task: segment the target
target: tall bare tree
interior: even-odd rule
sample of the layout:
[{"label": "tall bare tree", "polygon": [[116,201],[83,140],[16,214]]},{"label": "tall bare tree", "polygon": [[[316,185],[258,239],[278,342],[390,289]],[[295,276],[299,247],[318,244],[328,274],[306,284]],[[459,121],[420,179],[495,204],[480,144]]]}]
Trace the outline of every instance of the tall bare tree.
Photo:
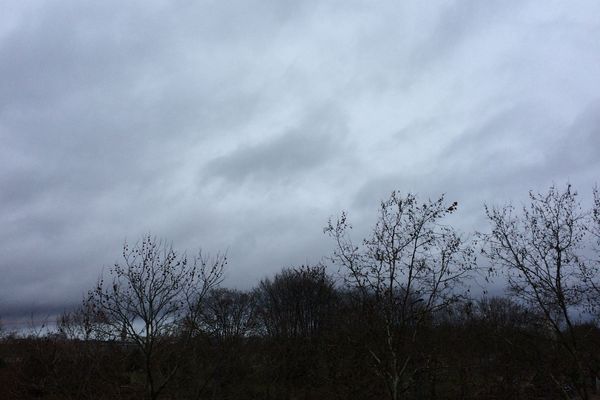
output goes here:
[{"label": "tall bare tree", "polygon": [[123,248],[123,263],[114,265],[108,272],[107,282],[102,277],[96,288],[89,293],[85,306],[93,311],[95,321],[101,322],[93,326],[97,334],[107,338],[124,340],[135,345],[142,355],[144,364],[146,395],[149,399],[155,400],[177,371],[177,365],[170,362],[158,363],[181,326],[181,322],[196,312],[198,304],[209,290],[221,282],[226,261],[225,257],[220,255],[211,259],[200,252],[192,259],[174,250],[170,244],[147,235],[142,241],[131,247],[126,243]]},{"label": "tall bare tree", "polygon": [[583,276],[585,282],[588,308],[592,315],[600,322],[600,190],[596,187],[593,192],[594,200],[591,215],[591,220],[589,224],[589,228],[594,246],[593,250],[593,254],[590,260],[586,263],[581,263]]},{"label": "tall bare tree", "polygon": [[[517,298],[529,304],[541,313],[560,344],[567,352],[575,365],[577,374],[571,378],[581,397],[587,400],[588,392],[585,380],[588,371],[583,364],[574,325],[578,308],[584,304],[584,280],[581,272],[586,270],[581,252],[585,244],[588,220],[577,199],[577,194],[569,184],[563,191],[553,186],[544,194],[529,193],[530,203],[518,212],[513,206],[509,205],[499,208],[486,206],[487,216],[492,226],[491,233],[485,235],[487,244],[483,251],[493,263],[504,271],[507,278],[509,292]],[[556,376],[557,384],[561,384]]]},{"label": "tall bare tree", "polygon": [[350,226],[345,212],[335,223],[330,220],[325,230],[336,242],[336,250],[332,259],[346,270],[348,283],[359,291],[373,314],[381,322],[372,324],[373,337],[379,340],[368,348],[377,371],[385,380],[390,398],[396,400],[411,387],[413,377],[424,365],[418,365],[413,349],[420,330],[434,312],[442,310],[460,299],[459,285],[475,268],[474,252],[453,228],[442,223],[444,218],[457,210],[457,203],[446,204],[443,196],[434,201],[419,202],[416,196],[409,194],[404,197],[394,191],[388,199],[381,202],[377,221],[370,237],[364,239],[360,245],[355,245],[349,235]]}]

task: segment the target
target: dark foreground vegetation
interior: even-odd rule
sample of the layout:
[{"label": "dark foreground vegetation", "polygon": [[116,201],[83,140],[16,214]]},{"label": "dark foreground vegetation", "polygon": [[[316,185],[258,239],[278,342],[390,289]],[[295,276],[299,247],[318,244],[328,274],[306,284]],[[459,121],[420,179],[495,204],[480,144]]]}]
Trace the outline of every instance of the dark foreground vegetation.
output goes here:
[{"label": "dark foreground vegetation", "polygon": [[[224,255],[188,257],[151,236],[131,247],[124,245],[122,262],[114,266],[87,295],[79,308],[64,312],[53,331],[29,335],[4,332],[0,341],[0,399],[8,399],[386,399],[595,399],[600,368],[600,276],[600,194],[595,190],[593,206],[583,210],[570,186],[562,190],[551,188],[544,194],[532,194],[526,207],[485,208],[491,229],[466,239],[446,223],[446,217],[457,210],[457,204],[440,200],[420,202],[415,196],[393,194],[380,205],[377,222],[368,238],[353,243],[347,214],[329,222],[325,229],[336,249],[331,258],[334,269],[318,265],[284,269],[247,292],[221,287],[226,260]],[[484,295],[473,298],[469,289],[480,292],[492,276],[507,286],[504,298]]]}]

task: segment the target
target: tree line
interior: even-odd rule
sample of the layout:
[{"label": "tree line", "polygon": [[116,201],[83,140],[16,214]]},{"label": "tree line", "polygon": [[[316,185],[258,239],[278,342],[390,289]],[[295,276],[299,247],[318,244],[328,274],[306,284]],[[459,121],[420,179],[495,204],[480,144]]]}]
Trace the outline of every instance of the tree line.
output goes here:
[{"label": "tree line", "polygon": [[[167,242],[148,235],[134,245],[124,244],[121,260],[102,276],[76,309],[64,311],[52,331],[30,335],[3,333],[0,340],[0,397],[7,399],[349,399],[595,399],[600,370],[600,192],[594,189],[592,206],[583,208],[572,186],[552,187],[545,193],[531,193],[526,206],[485,207],[490,230],[466,237],[446,222],[449,215],[457,212],[458,204],[441,198],[422,201],[416,195],[394,192],[379,205],[377,220],[368,236],[357,242],[352,236],[352,225],[347,212],[328,221],[324,230],[334,248],[330,258],[333,269],[321,264],[286,268],[247,291],[222,287],[227,260],[226,254],[208,255],[200,251],[192,257],[175,249]],[[489,286],[489,280],[497,277],[506,287],[503,296],[472,295]]]}]

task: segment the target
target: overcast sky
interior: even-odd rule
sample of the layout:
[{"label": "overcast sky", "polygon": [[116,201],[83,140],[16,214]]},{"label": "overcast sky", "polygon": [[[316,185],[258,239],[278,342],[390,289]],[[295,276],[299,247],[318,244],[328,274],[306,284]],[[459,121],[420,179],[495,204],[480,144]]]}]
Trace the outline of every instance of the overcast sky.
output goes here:
[{"label": "overcast sky", "polygon": [[337,1],[230,0],[208,1],[81,1],[0,0],[0,312],[5,318],[32,311],[51,314],[79,301],[105,268],[118,261],[124,239],[134,242],[148,232],[172,241],[177,249],[229,252],[228,286],[246,287],[286,266],[320,262],[334,247],[322,231],[329,217],[347,209],[359,235],[373,222],[378,201],[394,189],[434,197],[443,193],[460,204],[456,222],[466,231],[484,228],[483,203],[522,202],[529,189],[544,190],[552,183],[572,182],[586,196],[600,179],[600,3],[596,1]]}]

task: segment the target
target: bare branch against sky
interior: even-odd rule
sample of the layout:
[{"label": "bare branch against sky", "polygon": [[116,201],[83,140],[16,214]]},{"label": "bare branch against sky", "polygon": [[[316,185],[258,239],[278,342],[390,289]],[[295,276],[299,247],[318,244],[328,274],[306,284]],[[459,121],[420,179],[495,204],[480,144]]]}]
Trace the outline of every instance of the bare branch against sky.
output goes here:
[{"label": "bare branch against sky", "polygon": [[443,193],[461,205],[458,225],[465,230],[478,229],[485,220],[483,202],[520,201],[529,189],[542,190],[554,182],[570,182],[582,191],[591,190],[600,173],[600,1],[380,1],[375,4],[343,1],[40,1],[4,0],[0,5],[0,312],[5,317],[33,310],[50,314],[79,301],[105,267],[118,259],[120,244],[149,232],[170,239],[180,248],[201,248],[214,252],[228,249],[227,285],[247,287],[284,266],[318,261],[332,249],[321,233],[326,220],[343,208],[364,221],[374,221],[374,205],[394,189],[434,198]]}]

